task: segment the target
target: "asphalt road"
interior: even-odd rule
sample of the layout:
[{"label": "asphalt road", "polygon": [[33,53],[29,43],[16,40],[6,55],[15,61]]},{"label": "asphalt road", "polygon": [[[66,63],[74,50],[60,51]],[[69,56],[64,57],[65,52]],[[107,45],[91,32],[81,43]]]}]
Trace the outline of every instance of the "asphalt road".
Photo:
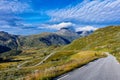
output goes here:
[{"label": "asphalt road", "polygon": [[90,62],[90,63],[86,65],[71,72],[65,74],[61,76],[54,79],[55,80],[120,80],[120,65],[114,56],[110,55],[108,57],[99,59],[93,62]]}]

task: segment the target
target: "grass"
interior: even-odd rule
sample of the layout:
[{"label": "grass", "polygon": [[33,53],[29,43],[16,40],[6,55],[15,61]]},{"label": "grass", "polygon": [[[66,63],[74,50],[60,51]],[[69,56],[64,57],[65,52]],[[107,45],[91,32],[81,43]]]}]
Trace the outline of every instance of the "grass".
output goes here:
[{"label": "grass", "polygon": [[98,51],[109,52],[113,55],[118,59],[119,62],[120,60],[120,26],[107,26],[109,27],[102,28],[97,30],[92,34],[86,37],[80,38],[74,41],[70,44],[67,46],[65,46],[63,50],[91,50]]},{"label": "grass", "polygon": [[[40,70],[39,70],[36,72],[32,74],[28,74],[28,76],[24,79],[29,80],[51,80],[53,78],[62,74],[70,71],[78,67],[82,67],[81,66],[86,64],[89,63],[89,62],[102,57],[106,57],[106,55],[105,54],[101,52],[91,51],[82,51],[76,54],[70,55],[68,59],[63,62],[62,60],[63,63],[62,64],[58,62],[60,62],[59,59],[57,63],[56,64],[58,65],[55,65],[55,62],[54,65],[50,66],[49,68],[44,66],[44,69]],[[48,62],[43,65],[50,63]],[[55,58],[55,55],[54,56]]]},{"label": "grass", "polygon": [[11,68],[13,68],[16,64],[17,66],[17,62],[8,62],[4,63],[0,63],[0,69],[1,71],[4,70]]},{"label": "grass", "polygon": [[[39,49],[40,48],[35,49],[31,48],[32,49],[26,49],[22,51],[22,53],[16,56],[11,56],[11,59],[16,61],[16,62],[8,62],[0,63],[0,80],[14,80],[20,77],[24,77],[25,76],[29,73],[35,72],[34,71],[34,70],[42,68],[41,66],[33,67],[31,67],[38,63],[48,55],[54,50],[57,50],[58,48],[59,47],[50,46],[50,47]],[[29,61],[28,62],[21,66],[21,69],[17,69],[17,66],[20,64],[24,63],[25,61]],[[19,61],[16,60],[21,60]]]},{"label": "grass", "polygon": [[[0,73],[1,78],[0,79],[5,80],[12,80],[25,78],[23,79],[28,80],[51,80],[53,78],[62,74],[70,71],[78,67],[80,67],[88,63],[89,63],[89,62],[102,57],[103,57],[107,56],[105,55],[101,52],[91,51],[80,51],[82,52],[76,51],[62,51],[64,52],[59,52],[52,56],[43,64],[39,66],[33,67],[30,65],[29,66],[25,64],[26,65],[22,65],[24,66],[20,68],[22,69],[15,69],[3,72],[2,73],[1,75]],[[4,64],[6,63],[2,64],[5,66],[8,66],[12,64],[10,63],[8,63]],[[68,57],[61,59],[60,58],[64,57],[62,56],[64,55]],[[19,63],[17,62],[16,62],[14,66],[15,66]],[[37,62],[33,60],[32,63]],[[26,60],[24,58],[24,56],[23,59],[25,62]],[[28,60],[29,60],[29,58],[25,58]],[[23,56],[24,55],[22,55],[19,57]],[[39,55],[37,54],[36,54],[37,56]],[[18,57],[20,56],[15,56]],[[57,58],[59,59],[55,59],[56,58]],[[10,68],[11,69],[14,67]],[[20,63],[22,63],[21,61]],[[61,54],[61,57],[60,56]],[[1,63],[0,64],[2,65]]]},{"label": "grass", "polygon": [[[2,72],[2,74],[0,74],[2,80],[12,80],[24,78],[26,80],[50,80],[54,78],[55,77],[70,71],[74,69],[82,66],[90,62],[99,58],[106,57],[106,55],[102,53],[105,52],[109,52],[112,54],[120,61],[120,26],[110,26],[108,27],[99,29],[89,36],[82,38],[78,39],[74,41],[70,44],[62,48],[57,48],[54,46],[47,48],[41,48],[43,49],[36,48],[26,49],[21,52],[23,53],[16,56],[14,56],[11,58],[17,60],[21,60],[23,61],[11,63],[16,67],[18,63],[19,64],[22,63],[25,61],[31,61],[23,66],[20,70],[13,70],[5,72]],[[44,58],[52,52],[57,52],[53,55],[42,64],[40,66],[32,67],[30,66],[35,64],[38,62],[42,59]],[[5,68],[8,69],[8,67],[12,64],[10,63],[6,64],[2,63],[0,63],[1,67],[0,66],[1,71],[5,69]],[[37,59],[40,58],[42,58],[41,59]]]}]

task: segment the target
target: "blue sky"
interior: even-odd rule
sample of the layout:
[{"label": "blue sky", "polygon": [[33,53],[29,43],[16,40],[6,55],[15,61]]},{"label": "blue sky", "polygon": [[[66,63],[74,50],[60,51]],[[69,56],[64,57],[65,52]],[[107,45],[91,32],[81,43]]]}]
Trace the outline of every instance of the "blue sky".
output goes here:
[{"label": "blue sky", "polygon": [[62,27],[73,27],[78,31],[84,29],[94,29],[106,26],[113,25],[120,25],[120,0],[0,0],[0,31],[5,31],[13,34],[28,35],[33,34],[37,34],[43,32],[52,32],[58,30]]}]

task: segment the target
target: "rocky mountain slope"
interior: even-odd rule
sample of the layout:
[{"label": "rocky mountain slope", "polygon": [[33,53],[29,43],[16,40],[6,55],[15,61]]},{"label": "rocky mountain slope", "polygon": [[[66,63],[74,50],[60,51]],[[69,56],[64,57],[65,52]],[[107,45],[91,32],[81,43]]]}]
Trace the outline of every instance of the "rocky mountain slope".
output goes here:
[{"label": "rocky mountain slope", "polygon": [[71,43],[70,42],[70,41],[56,34],[52,33],[42,33],[42,34],[27,36],[21,37],[20,40],[21,46],[25,48],[26,47],[27,48],[32,47],[36,48],[34,47],[40,47],[41,48],[46,46],[57,45],[63,45]]},{"label": "rocky mountain slope", "polygon": [[19,40],[18,42],[19,38],[18,37],[20,36],[10,34],[6,33],[8,32],[0,31],[0,51],[1,53],[7,51],[12,50],[10,49],[14,49],[18,47],[18,44]]},{"label": "rocky mountain slope", "polygon": [[89,35],[91,33],[87,32],[87,33],[83,31],[84,32],[79,33],[81,32],[74,32],[76,31],[72,28],[61,28],[60,30],[54,33],[43,33],[35,35],[25,36],[12,35],[6,32],[1,31],[0,34],[0,47],[1,45],[0,51],[1,53],[7,51],[12,50],[10,49],[15,49],[15,50],[19,48],[19,49],[23,49],[24,47],[24,49],[33,48],[31,47],[36,48],[40,48],[53,45],[57,45],[57,46],[61,45],[65,45],[70,43],[74,40],[80,37]]},{"label": "rocky mountain slope", "polygon": [[70,42],[77,38],[82,37],[77,33],[76,33],[74,29],[68,28],[61,28],[60,30],[56,32],[56,34],[61,36],[69,40]]}]

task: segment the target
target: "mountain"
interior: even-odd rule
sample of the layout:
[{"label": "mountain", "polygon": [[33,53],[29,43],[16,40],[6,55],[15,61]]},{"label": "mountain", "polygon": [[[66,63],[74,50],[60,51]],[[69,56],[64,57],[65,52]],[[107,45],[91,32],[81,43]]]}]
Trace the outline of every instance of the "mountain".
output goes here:
[{"label": "mountain", "polygon": [[94,31],[89,31],[85,32],[84,30],[81,34],[77,34],[79,33],[75,31],[74,28],[70,27],[66,28],[67,27],[65,27],[61,28],[61,29],[54,33],[43,33],[35,35],[25,36],[20,37],[20,45],[25,48],[26,46],[26,48],[33,47],[40,47],[41,48],[42,47],[54,45],[65,45],[70,43],[74,40],[83,36],[86,36],[92,33]]},{"label": "mountain", "polygon": [[0,47],[1,45],[0,51],[1,53],[4,52],[11,50],[21,49],[36,48],[40,48],[47,47],[53,45],[59,46],[60,45],[65,45],[70,43],[74,40],[80,37],[89,35],[89,34],[93,32],[86,31],[88,32],[82,31],[84,32],[75,32],[74,28],[70,27],[68,28],[62,28],[56,32],[54,33],[43,33],[35,35],[23,36],[13,35],[3,31],[0,32]]},{"label": "mountain", "polygon": [[83,31],[77,31],[76,33],[81,36],[83,36],[81,37],[87,36],[93,33],[95,31],[93,30],[87,30]]},{"label": "mountain", "polygon": [[8,47],[0,45],[0,53],[7,52],[5,51],[9,51],[12,50]]},{"label": "mountain", "polygon": [[[63,41],[63,37],[59,36],[58,34],[52,33],[44,33],[36,35],[26,36],[19,36],[20,42],[19,42],[22,47],[34,47],[30,49],[23,50],[23,54],[18,55],[16,56],[12,56],[10,61],[15,61],[13,64],[16,66],[11,65],[11,63],[7,63],[7,65],[3,66],[3,68],[1,64],[1,70],[5,69],[4,68],[4,66],[6,70],[5,72],[3,71],[1,77],[1,79],[5,79],[5,80],[13,78],[12,79],[14,80],[15,78],[19,79],[23,79],[24,76],[26,80],[28,78],[32,80],[34,79],[37,80],[41,80],[45,79],[46,80],[53,79],[53,77],[55,77],[70,71],[74,69],[82,66],[87,64],[92,61],[101,58],[108,56],[102,52],[109,52],[115,56],[116,56],[119,61],[120,61],[120,26],[108,26],[110,27],[101,28],[95,31],[91,34],[75,40],[71,43],[65,46],[57,48],[53,46],[46,48],[47,44],[49,46],[48,42],[49,43],[53,44],[54,43],[60,43],[58,42],[54,42],[54,40],[61,41],[59,42]],[[44,47],[44,49],[39,48],[35,49],[34,48],[36,47]],[[0,60],[6,61],[6,59],[2,58],[0,58]],[[14,76],[10,78],[9,75],[9,74],[11,74]],[[21,68],[19,69],[17,68],[20,64],[21,66]],[[39,65],[41,62],[42,60],[42,64],[40,65]],[[13,68],[15,68],[17,69],[13,70]],[[32,72],[35,71],[35,73]]]},{"label": "mountain", "polygon": [[65,35],[70,36],[70,32],[72,36],[73,36],[77,35],[74,29],[75,28],[64,27],[62,28],[56,32],[58,35]]},{"label": "mountain", "polygon": [[70,44],[68,46],[64,47],[64,50],[91,50],[104,51],[112,53],[114,55],[120,60],[120,56],[119,58],[120,54],[120,26],[107,26],[109,27],[101,28],[97,30],[92,34],[86,37],[80,38],[74,41]]},{"label": "mountain", "polygon": [[6,33],[8,32],[0,31],[0,53],[11,50],[12,49],[16,49],[14,48],[18,47],[18,37],[20,36],[10,34]]},{"label": "mountain", "polygon": [[37,47],[41,48],[46,46],[57,45],[65,45],[70,43],[71,41],[66,38],[65,38],[62,36],[55,33],[43,33],[35,35],[23,36],[13,35],[3,31],[0,31],[0,53],[8,51],[13,49],[22,48],[26,48],[35,47],[33,48]]},{"label": "mountain", "polygon": [[56,32],[56,34],[61,36],[64,37],[64,38],[69,40],[70,42],[79,37],[81,36],[75,32],[74,28],[69,27],[69,28],[64,27],[66,28],[61,28],[60,30]]},{"label": "mountain", "polygon": [[75,31],[75,29],[71,27],[64,27],[62,28],[58,31],[55,33],[67,39],[71,42],[76,39],[82,37],[87,36],[94,32],[94,30],[87,30]]},{"label": "mountain", "polygon": [[59,35],[55,33],[43,33],[35,35],[25,36],[23,36],[13,35],[3,31],[0,31],[0,53],[1,53],[15,49],[19,49],[17,48],[21,49],[34,48],[41,48],[53,45],[59,45],[57,46],[61,45],[65,45],[70,43],[70,42],[67,38],[63,38],[65,37]]},{"label": "mountain", "polygon": [[57,45],[63,45],[68,44],[71,42],[66,39],[56,34],[52,33],[43,33],[41,34],[28,36],[24,36],[20,38],[20,42],[21,46],[25,48],[25,47],[29,48],[30,47],[41,47],[41,48],[46,46]]}]

